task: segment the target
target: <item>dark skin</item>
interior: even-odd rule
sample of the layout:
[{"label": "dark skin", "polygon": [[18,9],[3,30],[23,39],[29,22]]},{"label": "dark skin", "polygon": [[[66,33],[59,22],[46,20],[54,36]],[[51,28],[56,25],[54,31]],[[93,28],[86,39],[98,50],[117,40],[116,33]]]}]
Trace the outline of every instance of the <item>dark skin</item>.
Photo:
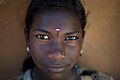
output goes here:
[{"label": "dark skin", "polygon": [[[40,80],[41,77],[44,80],[74,80],[76,77],[76,72],[72,69],[77,62],[78,59],[80,55],[80,51],[82,47],[83,38],[82,35],[81,25],[79,20],[72,11],[68,10],[69,11],[63,10],[59,10],[57,11],[46,11],[35,17],[34,21],[33,23],[29,34],[28,45],[30,48],[31,55],[36,65],[37,66],[35,70],[34,70],[36,74],[36,80]],[[58,28],[60,29],[59,33],[54,29]],[[42,74],[42,77],[41,76]]]}]

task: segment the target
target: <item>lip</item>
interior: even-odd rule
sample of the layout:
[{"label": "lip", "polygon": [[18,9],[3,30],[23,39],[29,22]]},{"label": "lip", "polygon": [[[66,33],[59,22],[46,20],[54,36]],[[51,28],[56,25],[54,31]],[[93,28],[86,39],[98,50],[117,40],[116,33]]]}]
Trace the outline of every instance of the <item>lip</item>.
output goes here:
[{"label": "lip", "polygon": [[67,66],[65,65],[54,65],[50,66],[47,66],[48,71],[55,73],[59,73],[64,71]]}]

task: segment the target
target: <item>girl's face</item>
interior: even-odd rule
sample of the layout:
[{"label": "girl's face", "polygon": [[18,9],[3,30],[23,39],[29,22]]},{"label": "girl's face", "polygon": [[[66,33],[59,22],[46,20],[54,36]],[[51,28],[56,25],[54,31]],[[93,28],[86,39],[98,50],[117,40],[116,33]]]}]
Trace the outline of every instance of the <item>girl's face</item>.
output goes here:
[{"label": "girl's face", "polygon": [[32,25],[29,36],[28,45],[29,45],[31,54],[34,61],[36,65],[41,71],[47,75],[54,76],[59,75],[57,74],[62,75],[70,72],[72,68],[76,63],[79,56],[80,56],[80,52],[82,44],[83,38],[82,39],[82,34],[81,25],[79,19],[70,11],[61,10],[57,11],[52,11],[54,12],[47,11],[43,13],[42,12],[39,16],[35,17],[35,19]]}]

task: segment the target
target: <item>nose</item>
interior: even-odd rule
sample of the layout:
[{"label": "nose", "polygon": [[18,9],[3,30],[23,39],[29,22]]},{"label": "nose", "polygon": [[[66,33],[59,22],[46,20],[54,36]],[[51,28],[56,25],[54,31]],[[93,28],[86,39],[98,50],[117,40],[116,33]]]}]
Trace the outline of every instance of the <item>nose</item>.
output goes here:
[{"label": "nose", "polygon": [[58,53],[56,54],[50,54],[48,57],[49,59],[54,60],[61,60],[65,58],[65,55],[63,55]]},{"label": "nose", "polygon": [[60,60],[65,58],[66,54],[64,50],[64,43],[63,43],[59,41],[54,41],[51,45],[50,47],[51,51],[50,49],[50,54],[48,56],[49,59],[56,60]]}]

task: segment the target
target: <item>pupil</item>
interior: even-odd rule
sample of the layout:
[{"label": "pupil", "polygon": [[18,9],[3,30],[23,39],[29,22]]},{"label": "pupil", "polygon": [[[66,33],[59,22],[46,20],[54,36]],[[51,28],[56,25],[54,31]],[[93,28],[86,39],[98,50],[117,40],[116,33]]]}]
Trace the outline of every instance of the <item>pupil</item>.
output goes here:
[{"label": "pupil", "polygon": [[74,37],[69,37],[70,40],[74,40],[76,38]]},{"label": "pupil", "polygon": [[41,39],[44,39],[43,35],[41,35],[37,36]]},{"label": "pupil", "polygon": [[36,36],[40,39],[48,39],[48,36],[44,35],[38,35]]}]

